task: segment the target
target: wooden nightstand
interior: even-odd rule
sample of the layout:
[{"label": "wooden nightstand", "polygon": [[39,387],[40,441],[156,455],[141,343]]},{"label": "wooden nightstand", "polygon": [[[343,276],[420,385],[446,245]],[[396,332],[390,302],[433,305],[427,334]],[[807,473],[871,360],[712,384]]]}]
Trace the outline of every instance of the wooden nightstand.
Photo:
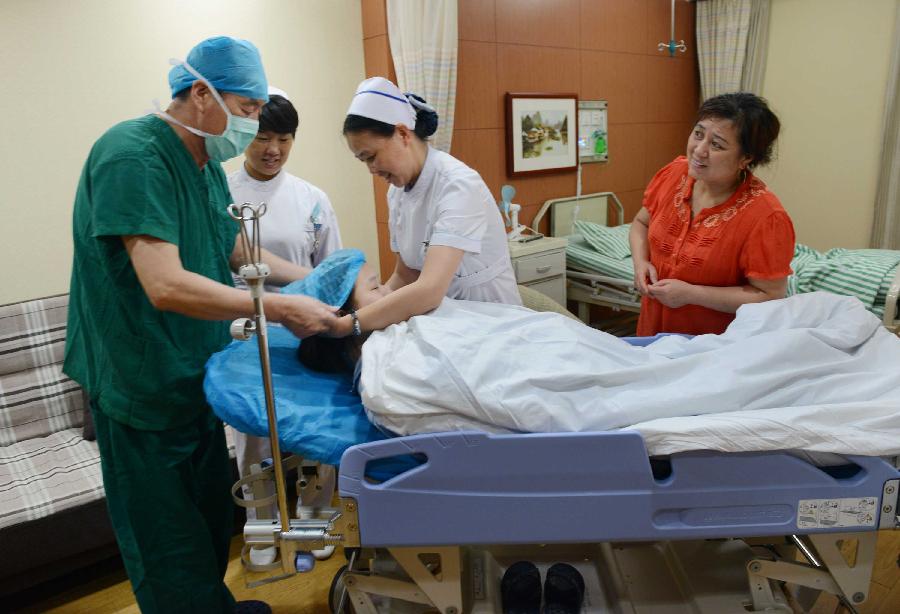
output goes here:
[{"label": "wooden nightstand", "polygon": [[517,282],[545,294],[564,307],[566,306],[566,258],[565,249],[567,245],[567,238],[544,237],[539,239],[523,243],[513,241],[509,243],[510,255]]}]

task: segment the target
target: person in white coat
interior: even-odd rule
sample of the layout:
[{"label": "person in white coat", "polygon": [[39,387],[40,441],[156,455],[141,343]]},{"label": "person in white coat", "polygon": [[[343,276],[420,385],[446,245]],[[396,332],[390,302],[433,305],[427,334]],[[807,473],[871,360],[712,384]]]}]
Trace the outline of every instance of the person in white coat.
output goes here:
[{"label": "person in white coat", "polygon": [[[237,203],[266,203],[266,213],[260,219],[260,235],[262,247],[287,260],[304,267],[313,268],[332,252],[342,247],[336,215],[325,192],[312,184],[283,170],[293,145],[299,123],[298,113],[284,91],[269,87],[269,100],[260,112],[258,133],[246,150],[244,165],[227,177],[233,201]],[[330,507],[336,476],[335,467],[304,462],[300,469],[301,473],[315,475],[318,480],[304,480],[310,487],[300,492],[300,504],[306,507]],[[272,456],[269,439],[232,431],[239,471],[242,478],[251,473],[253,467]],[[260,564],[268,563],[275,555],[274,548],[250,550],[251,561]],[[318,558],[326,558],[335,550],[333,545],[312,553]],[[275,506],[268,506],[259,513],[259,517],[275,517]],[[253,499],[252,489],[244,485],[244,499]],[[257,508],[247,508],[248,518],[257,518]],[[274,485],[264,488],[266,497],[274,493]],[[235,286],[244,287],[244,281],[234,275]]]},{"label": "person in white coat", "polygon": [[521,301],[511,263],[503,221],[491,193],[478,173],[457,159],[430,146],[426,139],[437,130],[438,114],[418,96],[402,93],[390,80],[374,76],[359,85],[348,110],[343,129],[349,150],[375,174],[391,183],[388,193],[390,244],[397,256],[395,268],[386,285],[391,292],[385,299],[339,319],[329,334],[339,337],[379,329],[435,309],[444,297],[519,305]]}]

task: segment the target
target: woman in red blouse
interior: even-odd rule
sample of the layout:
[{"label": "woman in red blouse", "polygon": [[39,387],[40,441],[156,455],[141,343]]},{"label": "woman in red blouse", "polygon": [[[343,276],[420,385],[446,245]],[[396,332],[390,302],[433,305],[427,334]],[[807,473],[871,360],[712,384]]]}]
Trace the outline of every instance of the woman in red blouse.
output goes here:
[{"label": "woman in red blouse", "polygon": [[643,296],[637,335],[653,335],[661,331],[697,334],[724,332],[740,305],[785,297],[794,245],[793,224],[776,196],[751,171],[755,166],[769,162],[781,124],[764,99],[747,92],[716,96],[704,102],[687,143],[686,156],[680,156],[657,173],[645,191],[643,203],[630,228],[630,241],[635,271],[635,286]]}]

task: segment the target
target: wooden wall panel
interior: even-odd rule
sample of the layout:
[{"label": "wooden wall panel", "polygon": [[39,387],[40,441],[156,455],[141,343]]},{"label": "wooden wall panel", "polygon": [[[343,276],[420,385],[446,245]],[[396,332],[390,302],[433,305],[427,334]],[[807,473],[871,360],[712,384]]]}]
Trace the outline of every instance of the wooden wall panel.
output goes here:
[{"label": "wooden wall panel", "polygon": [[[505,131],[501,128],[493,129],[465,130],[454,130],[453,155],[480,173],[485,182],[489,187],[502,185],[505,181],[506,176],[505,167]],[[492,194],[498,195],[498,190],[492,190]]]},{"label": "wooden wall panel", "polygon": [[388,221],[388,211],[386,193],[387,195],[388,184],[384,179],[373,175],[372,177],[375,202],[375,217],[376,223],[382,223],[386,224]]},{"label": "wooden wall panel", "polygon": [[387,35],[379,35],[364,40],[363,45],[365,57],[364,62],[366,77],[379,76],[383,76],[396,82],[396,74],[394,69]]},{"label": "wooden wall panel", "polygon": [[581,35],[581,49],[636,53],[644,53],[647,46],[648,26],[648,0],[582,0],[579,20]]},{"label": "wooden wall panel", "polygon": [[579,30],[580,0],[495,0],[497,42],[544,47],[558,47],[579,48]]},{"label": "wooden wall panel", "polygon": [[496,42],[495,0],[458,0],[458,34],[460,41],[471,41]]},{"label": "wooden wall panel", "polygon": [[517,45],[498,45],[496,106],[505,125],[505,92],[540,92],[579,93],[581,80],[579,50]]},{"label": "wooden wall panel", "polygon": [[363,39],[366,39],[382,35],[387,36],[387,30],[386,5],[385,0],[362,0],[361,6]]},{"label": "wooden wall panel", "polygon": [[380,265],[380,273],[382,281],[387,281],[394,269],[396,261],[396,256],[390,249],[388,223],[376,223],[379,249]]},{"label": "wooden wall panel", "polygon": [[652,137],[648,138],[645,161],[644,174],[648,181],[661,168],[673,160],[677,155],[685,155],[688,137],[693,125],[691,121],[682,123],[664,123],[654,124],[650,133]]},{"label": "wooden wall panel", "polygon": [[693,120],[698,107],[697,97],[683,96],[683,83],[699,83],[699,78],[695,62],[684,58],[650,57],[648,61],[647,84],[646,92],[648,103],[647,107],[648,119],[657,122],[680,122]]},{"label": "wooden wall panel", "polygon": [[495,43],[459,40],[457,90],[454,123],[454,130],[464,130],[476,128],[502,128],[504,124],[503,114],[500,108],[495,102],[495,96],[498,91],[497,76],[497,47]]},{"label": "wooden wall panel", "polygon": [[581,78],[582,98],[606,100],[609,104],[608,113],[609,124],[624,123],[643,123],[648,121],[648,92],[647,77],[650,58],[644,55],[614,52],[582,51]]}]

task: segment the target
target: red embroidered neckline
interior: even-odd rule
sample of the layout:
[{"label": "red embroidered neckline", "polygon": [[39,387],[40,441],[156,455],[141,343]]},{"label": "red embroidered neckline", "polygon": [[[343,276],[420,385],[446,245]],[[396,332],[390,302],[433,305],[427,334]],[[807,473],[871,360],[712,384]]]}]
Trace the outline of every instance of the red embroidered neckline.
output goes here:
[{"label": "red embroidered neckline", "polygon": [[[753,177],[743,192],[733,204],[720,212],[703,217],[699,216],[693,220],[692,226],[700,224],[707,228],[711,228],[727,222],[734,218],[738,213],[752,203],[754,199],[766,190],[765,184],[757,178]],[[684,223],[689,221],[691,214],[690,207],[685,201],[688,175],[684,174],[681,179],[675,193],[673,204],[680,221]]]}]

